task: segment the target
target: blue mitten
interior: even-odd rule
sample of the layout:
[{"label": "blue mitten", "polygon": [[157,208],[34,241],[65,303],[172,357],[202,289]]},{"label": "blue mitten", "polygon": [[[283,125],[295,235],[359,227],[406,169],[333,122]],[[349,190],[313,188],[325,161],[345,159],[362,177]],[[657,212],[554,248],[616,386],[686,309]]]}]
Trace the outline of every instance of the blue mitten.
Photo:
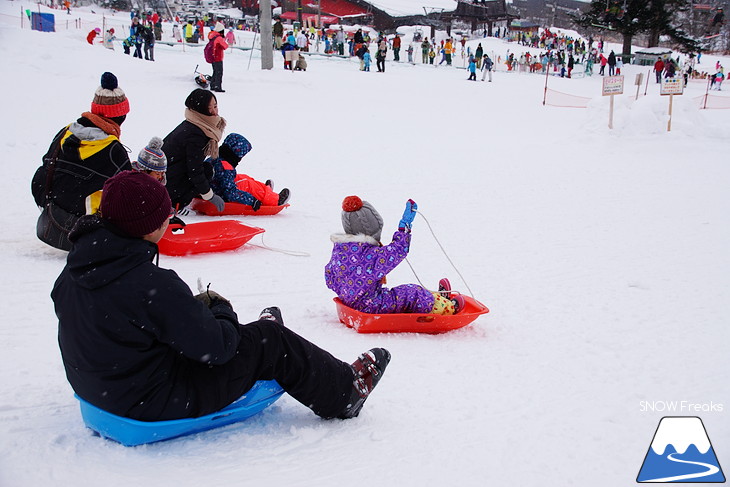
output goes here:
[{"label": "blue mitten", "polygon": [[411,199],[409,199],[406,204],[406,208],[402,217],[399,223],[399,230],[410,230],[417,211],[417,204]]}]

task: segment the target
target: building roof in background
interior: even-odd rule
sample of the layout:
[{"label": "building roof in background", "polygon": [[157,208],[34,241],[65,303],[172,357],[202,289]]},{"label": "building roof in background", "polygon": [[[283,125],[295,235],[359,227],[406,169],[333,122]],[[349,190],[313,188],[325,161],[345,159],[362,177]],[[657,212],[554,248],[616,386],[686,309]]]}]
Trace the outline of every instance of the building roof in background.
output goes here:
[{"label": "building roof in background", "polygon": [[397,17],[411,15],[415,15],[441,11],[452,11],[456,9],[458,1],[454,0],[376,0],[367,2],[392,16]]}]

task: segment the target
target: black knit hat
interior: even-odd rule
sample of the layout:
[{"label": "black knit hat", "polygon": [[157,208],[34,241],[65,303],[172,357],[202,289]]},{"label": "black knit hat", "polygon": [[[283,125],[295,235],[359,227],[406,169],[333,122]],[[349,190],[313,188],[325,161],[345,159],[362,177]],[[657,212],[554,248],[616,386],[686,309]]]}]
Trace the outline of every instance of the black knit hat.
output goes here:
[{"label": "black knit hat", "polygon": [[161,183],[143,173],[131,171],[124,171],[109,179],[104,183],[100,208],[101,218],[131,237],[141,237],[151,233],[160,228],[171,215],[172,205],[168,192]]},{"label": "black knit hat", "polygon": [[211,115],[209,112],[209,107],[211,99],[215,99],[217,100],[213,92],[199,88],[190,93],[185,102],[185,106],[203,115]]}]

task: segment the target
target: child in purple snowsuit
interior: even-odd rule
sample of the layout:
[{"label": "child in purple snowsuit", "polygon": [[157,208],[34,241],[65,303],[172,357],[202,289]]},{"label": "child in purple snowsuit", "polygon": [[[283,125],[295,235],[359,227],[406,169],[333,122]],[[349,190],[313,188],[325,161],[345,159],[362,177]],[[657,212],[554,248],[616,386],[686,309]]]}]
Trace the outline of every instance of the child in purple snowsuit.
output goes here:
[{"label": "child in purple snowsuit", "polygon": [[356,196],[348,196],[343,202],[342,222],[345,233],[332,235],[334,246],[331,259],[324,269],[327,287],[335,292],[345,305],[362,312],[377,314],[388,313],[418,313],[451,315],[463,308],[463,296],[451,298],[448,292],[432,292],[416,284],[400,285],[389,289],[383,286],[385,276],[407,257],[411,238],[410,229],[418,206],[411,199],[407,202],[405,212],[391,244],[384,246],[380,243],[383,219],[372,205]]}]

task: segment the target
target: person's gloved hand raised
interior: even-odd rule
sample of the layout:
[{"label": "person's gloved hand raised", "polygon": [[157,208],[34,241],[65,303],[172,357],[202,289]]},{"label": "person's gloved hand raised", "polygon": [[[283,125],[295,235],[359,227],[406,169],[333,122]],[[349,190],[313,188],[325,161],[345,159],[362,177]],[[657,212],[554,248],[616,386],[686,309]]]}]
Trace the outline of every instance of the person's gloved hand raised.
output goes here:
[{"label": "person's gloved hand raised", "polygon": [[218,212],[223,212],[225,208],[225,203],[223,199],[219,196],[215,194],[213,194],[209,201],[211,203],[215,206]]},{"label": "person's gloved hand raised", "polygon": [[409,199],[406,204],[406,207],[404,212],[402,218],[399,223],[399,230],[410,230],[417,211],[417,206],[416,202],[411,199]]}]

